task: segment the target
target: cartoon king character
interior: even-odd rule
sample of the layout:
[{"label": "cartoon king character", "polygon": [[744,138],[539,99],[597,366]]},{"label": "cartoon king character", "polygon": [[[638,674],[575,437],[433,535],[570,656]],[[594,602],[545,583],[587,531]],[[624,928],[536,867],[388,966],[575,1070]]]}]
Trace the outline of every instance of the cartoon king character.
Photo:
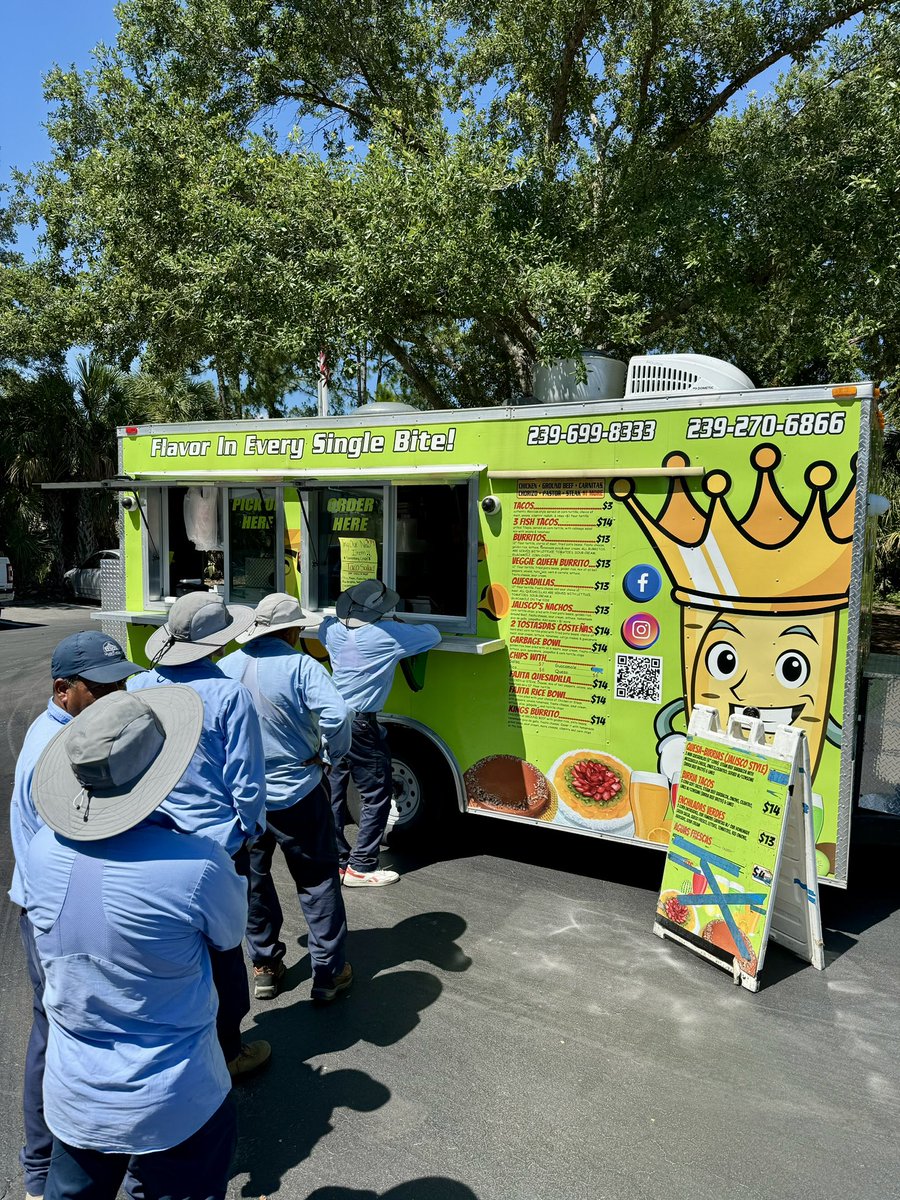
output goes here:
[{"label": "cartoon king character", "polygon": [[[841,730],[829,713],[837,648],[839,611],[848,605],[855,501],[855,459],[849,485],[830,509],[825,494],[838,478],[833,464],[815,461],[803,476],[810,495],[804,511],[799,513],[783,497],[774,476],[782,455],[776,445],[760,444],[749,455],[758,477],[749,510],[740,518],[733,513],[726,498],[733,482],[725,471],[713,470],[701,479],[707,505],[679,477],[673,477],[660,513],[654,518],[635,495],[635,481],[623,477],[612,485],[611,494],[625,505],[656,550],[672,584],[672,597],[681,606],[683,695],[658,712],[656,724],[660,770],[671,780],[679,773],[686,739],[674,725],[698,703],[717,708],[723,729],[729,717],[749,707],[758,709],[768,731],[781,722],[806,731],[814,780],[826,739],[839,746]],[[688,456],[677,451],[664,458],[664,467],[689,466]],[[827,875],[833,868],[830,843],[819,857],[820,871]],[[814,796],[817,838],[825,815],[819,798]]]}]

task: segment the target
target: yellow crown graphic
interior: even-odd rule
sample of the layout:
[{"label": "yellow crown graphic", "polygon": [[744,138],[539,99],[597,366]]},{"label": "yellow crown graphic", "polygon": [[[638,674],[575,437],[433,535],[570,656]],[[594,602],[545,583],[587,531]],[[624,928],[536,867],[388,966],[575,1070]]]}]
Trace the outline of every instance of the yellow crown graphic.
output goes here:
[{"label": "yellow crown graphic", "polygon": [[[637,498],[633,479],[623,478],[612,483],[611,495],[623,502],[655,547],[672,582],[674,599],[681,605],[755,613],[821,612],[840,608],[848,604],[855,503],[855,457],[851,462],[852,476],[848,487],[830,510],[825,495],[838,476],[833,464],[815,461],[803,476],[810,493],[804,512],[798,513],[783,497],[773,476],[782,456],[776,445],[762,444],[755,448],[749,458],[758,475],[751,506],[742,518],[735,517],[726,500],[732,481],[726,472],[714,469],[702,478],[702,489],[710,503],[705,509],[680,477],[673,478],[660,514],[654,519]],[[663,466],[690,466],[688,456],[676,451],[665,457]]]}]

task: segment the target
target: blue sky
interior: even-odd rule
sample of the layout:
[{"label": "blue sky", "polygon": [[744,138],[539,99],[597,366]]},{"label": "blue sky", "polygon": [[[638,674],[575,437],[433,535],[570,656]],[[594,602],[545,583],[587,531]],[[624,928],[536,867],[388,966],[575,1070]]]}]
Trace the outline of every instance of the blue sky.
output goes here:
[{"label": "blue sky", "polygon": [[117,23],[113,14],[114,0],[8,0],[3,6],[3,37],[0,41],[0,182],[8,182],[12,166],[25,169],[48,154],[48,144],[43,124],[46,119],[46,107],[42,93],[42,78],[55,63],[64,66],[74,64],[82,68],[89,64],[91,48],[101,41],[112,42],[116,37]]}]

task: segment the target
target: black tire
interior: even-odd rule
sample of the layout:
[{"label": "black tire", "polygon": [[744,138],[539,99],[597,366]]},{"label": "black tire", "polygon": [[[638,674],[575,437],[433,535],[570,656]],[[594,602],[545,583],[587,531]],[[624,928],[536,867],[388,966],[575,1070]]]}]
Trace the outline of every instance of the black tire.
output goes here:
[{"label": "black tire", "polygon": [[[392,846],[412,847],[439,829],[448,827],[459,813],[452,773],[443,755],[422,736],[400,728],[387,725],[391,748],[394,794],[384,842]],[[352,819],[358,823],[360,808],[359,795],[351,781],[348,791],[347,804]]]}]

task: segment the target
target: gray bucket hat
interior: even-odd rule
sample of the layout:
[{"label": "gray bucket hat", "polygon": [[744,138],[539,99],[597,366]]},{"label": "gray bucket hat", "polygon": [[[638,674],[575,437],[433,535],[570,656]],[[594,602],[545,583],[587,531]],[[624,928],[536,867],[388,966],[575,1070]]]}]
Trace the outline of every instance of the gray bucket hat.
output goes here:
[{"label": "gray bucket hat", "polygon": [[376,622],[394,609],[400,601],[400,595],[379,580],[369,579],[361,582],[340,594],[337,599],[335,607],[336,616],[349,627],[353,628]]},{"label": "gray bucket hat", "polygon": [[318,616],[303,609],[297,600],[288,594],[275,592],[265,597],[259,603],[255,611],[253,623],[235,639],[240,644],[244,644],[271,633],[292,628],[308,629],[318,624],[320,620]]},{"label": "gray bucket hat", "polygon": [[174,685],[146,689],[139,693],[115,692],[85,708],[44,750],[35,768],[31,793],[36,807],[44,822],[63,837],[78,841],[93,841],[115,836],[135,826],[163,802],[186,770],[199,740],[203,721],[203,702],[190,686]]},{"label": "gray bucket hat", "polygon": [[178,598],[170,609],[166,623],[148,639],[145,652],[153,665],[175,666],[188,664],[208,656],[225,646],[252,623],[254,616],[253,610],[246,606],[235,605],[227,608],[221,596],[215,593],[195,592]]}]

